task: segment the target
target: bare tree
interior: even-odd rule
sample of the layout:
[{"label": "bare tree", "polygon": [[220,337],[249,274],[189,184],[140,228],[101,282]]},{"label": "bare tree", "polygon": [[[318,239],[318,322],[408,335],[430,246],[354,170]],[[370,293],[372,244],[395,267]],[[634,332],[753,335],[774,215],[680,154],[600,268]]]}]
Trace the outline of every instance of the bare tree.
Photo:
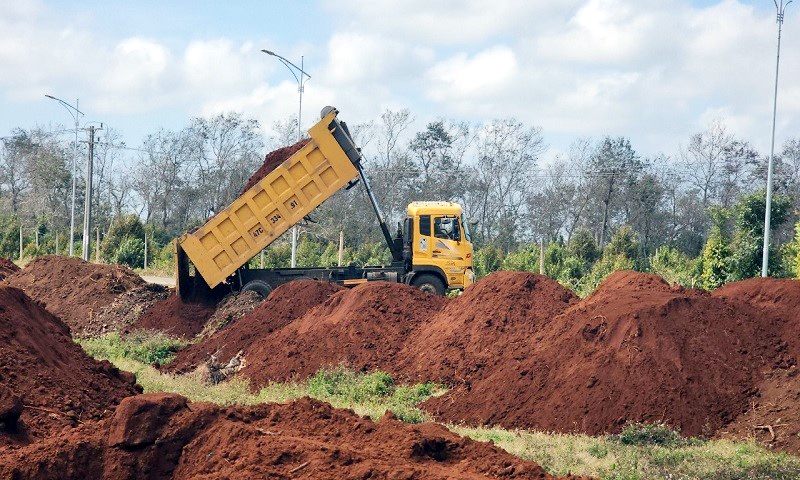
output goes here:
[{"label": "bare tree", "polygon": [[507,252],[516,244],[519,235],[525,230],[525,201],[529,194],[533,185],[533,174],[539,157],[547,148],[543,142],[540,127],[527,128],[521,123],[513,119],[504,119],[491,122],[480,130],[477,140],[477,161],[472,172],[471,187],[465,201],[469,216],[478,221],[478,236],[481,241],[494,243]]}]

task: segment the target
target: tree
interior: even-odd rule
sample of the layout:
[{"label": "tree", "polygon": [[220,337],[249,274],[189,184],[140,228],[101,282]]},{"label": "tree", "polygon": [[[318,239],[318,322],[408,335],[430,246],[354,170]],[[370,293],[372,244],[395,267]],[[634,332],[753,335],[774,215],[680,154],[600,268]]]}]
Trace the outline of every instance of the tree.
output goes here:
[{"label": "tree", "polygon": [[523,124],[513,119],[494,120],[480,130],[477,142],[477,161],[471,173],[470,187],[464,199],[469,218],[477,219],[477,238],[479,242],[493,242],[505,252],[511,251],[525,227],[522,221],[526,218],[525,205],[534,183],[533,177],[534,169],[541,154],[546,150],[539,127],[526,128]]},{"label": "tree", "polygon": [[609,227],[610,221],[619,205],[621,194],[634,185],[645,165],[632,148],[629,140],[622,137],[614,138],[606,137],[602,142],[591,159],[591,166],[596,176],[593,180],[593,189],[595,197],[599,200],[601,209],[599,221],[599,244],[601,248],[605,245],[606,238]]},{"label": "tree", "polygon": [[180,233],[188,222],[193,201],[193,197],[186,168],[189,163],[191,152],[185,133],[169,131],[162,129],[154,134],[148,135],[144,141],[138,163],[134,169],[133,188],[137,194],[144,210],[145,224],[153,221],[163,227],[170,227],[175,234]]},{"label": "tree", "polygon": [[212,212],[217,212],[239,196],[244,185],[261,164],[261,152],[263,144],[260,138],[260,127],[257,120],[245,118],[240,113],[227,113],[208,118],[194,118],[185,135],[189,152],[191,177],[187,179],[197,191],[197,197],[202,203],[200,212],[202,220],[206,220]]},{"label": "tree", "polygon": [[462,196],[466,185],[467,174],[463,164],[465,151],[471,142],[470,128],[466,123],[454,124],[448,123],[442,119],[428,124],[425,130],[416,134],[410,143],[409,148],[412,158],[421,176],[414,189],[420,199],[453,201]]},{"label": "tree", "polygon": [[[734,222],[734,232],[730,247],[730,254],[727,281],[734,281],[757,276],[761,273],[765,209],[766,205],[766,191],[762,190],[742,197],[738,204],[733,208]],[[788,196],[779,194],[772,197],[771,228],[779,228],[789,217],[792,201]],[[779,248],[770,248],[770,273],[781,275],[780,269]]]}]

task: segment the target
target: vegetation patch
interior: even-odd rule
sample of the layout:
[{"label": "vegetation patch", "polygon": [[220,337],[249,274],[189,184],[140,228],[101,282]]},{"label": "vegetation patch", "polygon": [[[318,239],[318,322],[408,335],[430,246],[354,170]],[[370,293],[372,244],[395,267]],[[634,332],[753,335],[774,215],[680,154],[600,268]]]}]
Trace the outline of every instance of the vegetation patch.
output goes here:
[{"label": "vegetation patch", "polygon": [[551,474],[564,475],[568,473],[593,476],[607,480],[692,479],[734,480],[739,479],[800,479],[800,458],[788,454],[771,452],[751,442],[733,442],[726,440],[707,440],[681,438],[674,430],[659,424],[631,424],[619,435],[600,437],[524,431],[511,431],[495,428],[471,428],[460,426],[449,426],[455,433],[482,441],[490,441],[509,452],[522,458],[535,461]]}]

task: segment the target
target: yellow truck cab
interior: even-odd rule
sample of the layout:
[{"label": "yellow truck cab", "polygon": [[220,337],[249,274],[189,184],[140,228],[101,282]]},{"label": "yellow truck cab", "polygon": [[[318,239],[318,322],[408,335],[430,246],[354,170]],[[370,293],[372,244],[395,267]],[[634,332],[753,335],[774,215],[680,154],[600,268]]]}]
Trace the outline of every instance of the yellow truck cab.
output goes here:
[{"label": "yellow truck cab", "polygon": [[473,262],[473,247],[467,222],[460,205],[456,203],[435,201],[420,201],[409,204],[407,208],[407,216],[404,235],[408,240],[406,252],[410,251],[412,276],[409,283],[427,291],[442,294],[447,289],[462,289],[474,283]]}]

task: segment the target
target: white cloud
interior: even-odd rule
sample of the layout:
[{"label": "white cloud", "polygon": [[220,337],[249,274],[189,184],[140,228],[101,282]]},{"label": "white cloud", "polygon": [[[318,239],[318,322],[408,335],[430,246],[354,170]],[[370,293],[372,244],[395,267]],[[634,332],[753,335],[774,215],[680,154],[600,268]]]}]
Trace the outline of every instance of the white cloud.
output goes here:
[{"label": "white cloud", "polygon": [[352,33],[335,33],[328,43],[328,62],[323,72],[325,82],[339,85],[357,82],[400,81],[414,77],[413,72],[417,71],[433,59],[433,50],[376,35],[354,32]]},{"label": "white cloud", "polygon": [[469,100],[477,103],[493,97],[505,89],[512,88],[511,84],[517,72],[517,60],[514,52],[506,46],[496,46],[469,56],[465,53],[460,53],[452,57],[439,62],[428,70],[426,77],[429,82],[428,96],[438,102],[460,101]]}]

